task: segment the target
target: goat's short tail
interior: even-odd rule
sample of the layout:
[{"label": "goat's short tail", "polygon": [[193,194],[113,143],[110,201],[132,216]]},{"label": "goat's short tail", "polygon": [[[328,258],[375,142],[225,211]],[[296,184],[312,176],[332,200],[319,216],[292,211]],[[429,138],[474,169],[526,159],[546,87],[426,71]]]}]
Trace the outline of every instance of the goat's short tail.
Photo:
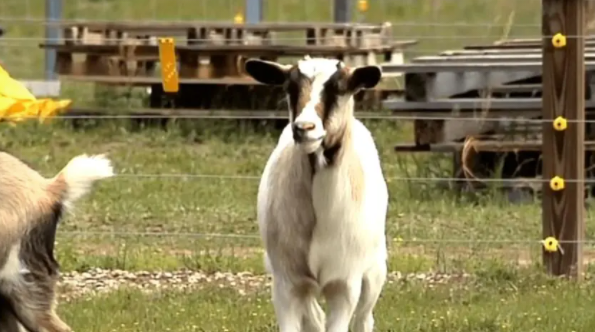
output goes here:
[{"label": "goat's short tail", "polygon": [[84,154],[75,157],[53,178],[51,186],[55,188],[61,195],[61,202],[67,207],[71,207],[79,199],[89,192],[94,182],[103,179],[111,177],[114,175],[113,169],[110,160],[104,155],[97,155],[89,156]]}]

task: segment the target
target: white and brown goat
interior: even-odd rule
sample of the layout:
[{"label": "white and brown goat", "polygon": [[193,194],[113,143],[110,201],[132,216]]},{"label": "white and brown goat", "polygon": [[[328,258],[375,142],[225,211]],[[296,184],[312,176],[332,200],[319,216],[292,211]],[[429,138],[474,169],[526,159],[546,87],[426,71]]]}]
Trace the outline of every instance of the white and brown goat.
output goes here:
[{"label": "white and brown goat", "polygon": [[0,331],[5,332],[21,331],[36,332],[40,331],[55,332],[66,332],[72,330],[55,314],[55,288],[59,274],[59,265],[54,256],[54,244],[57,226],[64,212],[71,208],[74,202],[89,192],[94,181],[113,176],[111,162],[102,155],[94,156],[81,155],[72,159],[61,172],[51,179],[45,178],[18,159],[7,153],[0,151]]},{"label": "white and brown goat", "polygon": [[[388,192],[374,140],[368,129],[354,117],[354,95],[362,89],[375,87],[381,79],[381,69],[376,66],[348,68],[339,60],[306,57],[293,66],[255,59],[246,61],[246,73],[263,84],[283,86],[287,92],[290,124],[285,128],[264,169],[258,192],[257,212],[260,230],[266,251],[265,263],[273,278],[272,300],[281,332],[324,331],[335,332],[347,332],[353,317],[354,332],[371,332],[374,325],[373,311],[386,279],[387,269],[387,256],[385,226],[388,203]],[[323,294],[329,308],[328,319],[317,301],[318,294]]]}]

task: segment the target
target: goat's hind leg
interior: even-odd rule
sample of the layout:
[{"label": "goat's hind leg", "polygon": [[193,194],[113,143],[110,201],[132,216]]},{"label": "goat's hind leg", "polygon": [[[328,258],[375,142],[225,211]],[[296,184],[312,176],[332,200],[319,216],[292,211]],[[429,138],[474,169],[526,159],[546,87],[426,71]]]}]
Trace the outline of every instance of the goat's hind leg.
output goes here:
[{"label": "goat's hind leg", "polygon": [[294,287],[291,283],[283,281],[278,277],[273,277],[272,296],[272,300],[280,332],[300,332],[301,328],[303,309],[303,304],[300,298],[295,294]]},{"label": "goat's hind leg", "polygon": [[372,332],[374,327],[373,310],[378,300],[386,280],[387,268],[386,262],[381,262],[365,274],[362,283],[361,293],[354,316],[353,323],[353,332]]},{"label": "goat's hind leg", "polygon": [[30,332],[72,332],[71,328],[59,318],[55,311],[54,294],[54,290],[55,282],[51,279],[46,282],[37,282],[37,284],[23,284],[7,295],[16,315],[24,327]]},{"label": "goat's hind leg", "polygon": [[12,306],[9,300],[4,296],[0,293],[0,332],[28,332],[20,323],[18,319],[15,315],[12,309]]}]

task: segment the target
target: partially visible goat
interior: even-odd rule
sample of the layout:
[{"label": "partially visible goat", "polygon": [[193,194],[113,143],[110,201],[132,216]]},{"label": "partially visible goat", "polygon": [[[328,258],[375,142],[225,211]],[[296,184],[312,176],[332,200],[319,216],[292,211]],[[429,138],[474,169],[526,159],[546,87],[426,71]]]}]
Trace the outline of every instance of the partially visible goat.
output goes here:
[{"label": "partially visible goat", "polygon": [[89,192],[94,181],[113,176],[113,170],[109,160],[102,155],[94,156],[81,155],[72,159],[63,170],[53,178],[47,179],[10,154],[0,151],[0,301],[4,304],[0,309],[1,331],[14,332],[15,319],[24,330],[31,332],[45,331],[50,332],[66,332],[72,330],[55,314],[55,288],[59,273],[59,265],[54,256],[54,244],[57,226],[64,212],[71,208],[74,202]]},{"label": "partially visible goat", "polygon": [[255,59],[246,61],[246,72],[260,83],[284,86],[288,96],[290,124],[285,128],[265,167],[258,193],[257,211],[261,235],[266,249],[265,264],[273,276],[273,303],[281,332],[324,331],[326,318],[316,298],[320,292],[326,298],[329,308],[329,317],[326,326],[328,332],[347,332],[352,318],[354,332],[371,332],[374,326],[373,311],[386,279],[387,257],[385,226],[388,202],[388,192],[373,137],[366,127],[354,117],[354,95],[362,89],[375,87],[381,78],[381,69],[376,66],[348,68],[339,60],[306,57],[293,66]]}]

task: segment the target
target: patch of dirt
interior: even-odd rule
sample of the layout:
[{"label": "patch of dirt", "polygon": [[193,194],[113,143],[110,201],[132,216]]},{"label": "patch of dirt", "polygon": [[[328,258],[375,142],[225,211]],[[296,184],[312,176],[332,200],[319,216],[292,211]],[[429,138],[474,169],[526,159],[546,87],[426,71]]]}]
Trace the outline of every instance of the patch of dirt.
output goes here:
[{"label": "patch of dirt", "polygon": [[[259,290],[267,289],[270,285],[270,275],[256,275],[249,272],[234,273],[226,272],[218,272],[211,274],[198,271],[184,270],[169,272],[156,272],[142,271],[134,272],[119,270],[108,270],[96,268],[86,272],[70,272],[62,274],[59,284],[59,299],[67,302],[83,296],[92,296],[116,290],[120,288],[131,288],[149,292],[165,290],[176,290],[181,291],[200,288],[215,285],[222,288],[231,288],[237,291],[240,296]],[[466,274],[422,273],[411,273],[405,274],[398,272],[390,272],[388,280],[389,285],[396,282],[423,282],[432,285],[469,279],[472,275]]]}]

